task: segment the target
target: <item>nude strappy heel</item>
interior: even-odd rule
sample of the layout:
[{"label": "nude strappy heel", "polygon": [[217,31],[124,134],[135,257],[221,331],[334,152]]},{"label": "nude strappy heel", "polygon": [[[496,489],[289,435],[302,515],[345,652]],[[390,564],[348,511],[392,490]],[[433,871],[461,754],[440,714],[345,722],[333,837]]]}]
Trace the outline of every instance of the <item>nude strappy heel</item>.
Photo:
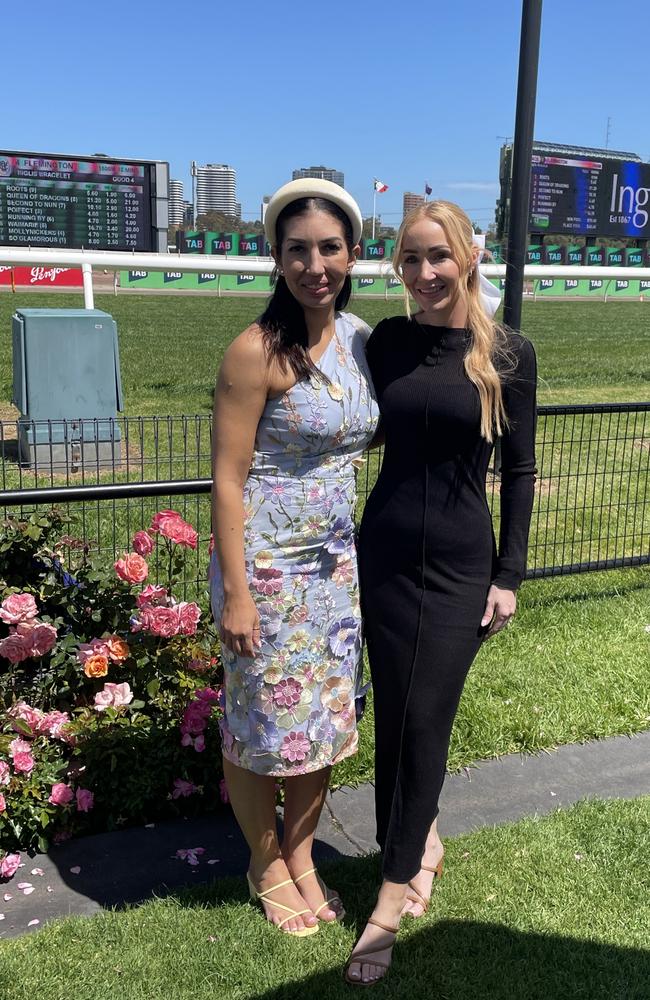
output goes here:
[{"label": "nude strappy heel", "polygon": [[[362,965],[366,963],[388,970],[391,963],[380,960],[376,956],[381,955],[386,951],[394,946],[394,941],[390,945],[370,951],[360,952],[353,952],[347,964],[344,977],[347,982],[353,985],[370,986],[381,981],[385,978],[386,973],[379,977],[365,981],[360,978],[356,979],[349,976],[351,965],[356,964]],[[391,927],[382,923],[374,918],[370,917],[367,922],[374,925],[396,937],[400,927]]]},{"label": "nude strappy heel", "polygon": [[[246,876],[249,888],[251,901],[261,903],[265,900],[273,906],[282,910],[287,911],[288,915],[276,925],[279,931],[287,921],[293,918],[312,912],[309,908],[299,911],[297,911],[286,905],[267,898],[269,894],[293,882],[291,878],[283,881],[262,892],[258,891],[253,884],[248,872]],[[311,926],[306,926],[297,930],[289,930],[284,932],[293,936],[300,937],[310,936],[318,931],[318,924]]]},{"label": "nude strappy heel", "polygon": [[[423,909],[422,917],[427,911],[430,904],[430,898],[425,898],[413,884],[410,880],[408,885],[414,895],[407,893],[406,898],[412,902],[419,903]],[[421,869],[430,872],[434,873],[434,880],[442,878],[444,863],[442,858],[437,866],[433,868],[425,865],[421,865]],[[419,919],[408,911],[405,913],[413,919]]]}]

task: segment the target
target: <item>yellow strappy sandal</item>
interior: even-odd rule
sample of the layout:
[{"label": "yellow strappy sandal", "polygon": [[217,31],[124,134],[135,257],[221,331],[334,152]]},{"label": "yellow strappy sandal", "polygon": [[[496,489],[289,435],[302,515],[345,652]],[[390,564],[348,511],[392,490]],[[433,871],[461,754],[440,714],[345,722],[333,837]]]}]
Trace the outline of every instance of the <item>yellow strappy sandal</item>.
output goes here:
[{"label": "yellow strappy sandal", "polygon": [[[253,902],[260,903],[265,900],[275,907],[282,910],[287,911],[288,915],[276,925],[280,931],[284,924],[291,919],[312,912],[309,908],[300,911],[296,911],[292,908],[274,900],[268,899],[269,894],[283,887],[292,883],[292,879],[285,880],[260,893],[252,883],[249,872],[246,876],[250,893],[250,897]],[[312,935],[317,932],[319,928],[318,923],[313,926],[306,926],[301,929],[285,931],[284,933],[299,937],[304,937]]]},{"label": "yellow strappy sandal", "polygon": [[[330,896],[330,891],[318,873],[316,868],[312,867],[294,879],[294,884],[298,885],[299,882],[310,874],[315,874],[321,890],[325,898],[323,903],[312,911],[317,918],[319,913],[324,907],[329,907],[333,909],[332,904],[337,902],[341,905],[339,910],[334,910],[338,922],[342,921],[345,915],[345,911],[339,895],[335,893]],[[335,921],[323,921],[326,923],[331,923]]]}]

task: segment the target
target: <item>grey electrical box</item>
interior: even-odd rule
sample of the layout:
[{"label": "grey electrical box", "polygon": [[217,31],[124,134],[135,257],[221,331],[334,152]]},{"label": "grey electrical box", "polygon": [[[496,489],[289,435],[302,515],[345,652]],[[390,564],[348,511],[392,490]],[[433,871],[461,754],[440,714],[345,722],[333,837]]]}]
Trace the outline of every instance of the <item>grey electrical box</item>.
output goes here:
[{"label": "grey electrical box", "polygon": [[37,468],[70,469],[120,464],[121,454],[121,432],[115,417],[123,408],[116,323],[110,315],[100,310],[22,309],[16,311],[12,321],[13,347],[13,401],[20,411],[19,426],[19,448],[21,460]]}]

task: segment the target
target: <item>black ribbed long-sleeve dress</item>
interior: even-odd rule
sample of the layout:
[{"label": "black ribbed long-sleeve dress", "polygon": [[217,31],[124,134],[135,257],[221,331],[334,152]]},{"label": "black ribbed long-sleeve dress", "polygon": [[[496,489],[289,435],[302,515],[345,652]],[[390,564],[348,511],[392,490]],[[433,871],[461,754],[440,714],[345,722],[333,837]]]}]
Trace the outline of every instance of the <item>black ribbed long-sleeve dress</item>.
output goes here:
[{"label": "black ribbed long-sleeve dress", "polygon": [[385,451],[380,475],[365,507],[359,537],[361,598],[374,694],[376,745],[375,779],[377,839],[384,856],[384,878],[404,884],[418,873],[429,827],[438,813],[438,800],[444,779],[450,736],[465,678],[486,632],[480,625],[490,584],[515,591],[523,579],[535,476],[535,353],[529,341],[514,332],[508,335],[509,363],[502,366],[503,397],[509,425],[501,440],[500,538],[497,550],[485,489],[486,475],[492,448],[480,434],[479,393],[464,372],[463,361],[470,338],[465,330],[427,326],[405,316],[381,321],[368,341],[367,356],[385,430]]}]

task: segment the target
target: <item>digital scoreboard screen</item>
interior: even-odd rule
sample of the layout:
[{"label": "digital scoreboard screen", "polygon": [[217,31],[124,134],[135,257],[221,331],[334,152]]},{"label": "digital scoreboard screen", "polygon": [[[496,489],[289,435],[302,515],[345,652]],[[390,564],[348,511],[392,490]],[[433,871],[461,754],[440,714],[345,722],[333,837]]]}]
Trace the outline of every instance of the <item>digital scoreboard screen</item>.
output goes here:
[{"label": "digital scoreboard screen", "polygon": [[0,245],[19,247],[81,248],[95,250],[150,251],[155,248],[152,227],[152,163],[101,158],[80,158],[0,151]]},{"label": "digital scoreboard screen", "polygon": [[533,154],[531,166],[529,223],[529,232],[575,235],[650,238],[650,164],[621,160],[604,160]]}]

